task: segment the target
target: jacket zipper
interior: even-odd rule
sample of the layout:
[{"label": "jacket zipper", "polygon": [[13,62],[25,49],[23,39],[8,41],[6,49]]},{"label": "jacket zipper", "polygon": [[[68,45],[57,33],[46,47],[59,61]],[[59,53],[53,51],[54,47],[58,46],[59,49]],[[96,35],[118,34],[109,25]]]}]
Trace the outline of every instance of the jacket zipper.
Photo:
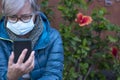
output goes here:
[{"label": "jacket zipper", "polygon": [[5,40],[8,41],[13,42],[13,40],[7,39],[0,37],[1,40]]}]

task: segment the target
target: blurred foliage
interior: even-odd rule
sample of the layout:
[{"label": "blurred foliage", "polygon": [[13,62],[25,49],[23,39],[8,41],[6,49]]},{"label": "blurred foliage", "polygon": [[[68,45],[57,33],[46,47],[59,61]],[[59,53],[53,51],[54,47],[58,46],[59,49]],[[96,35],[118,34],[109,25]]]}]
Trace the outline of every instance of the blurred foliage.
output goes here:
[{"label": "blurred foliage", "polygon": [[2,18],[2,14],[0,14],[0,20]]},{"label": "blurred foliage", "polygon": [[[61,14],[64,20],[62,24],[59,24],[60,28],[59,30],[61,34],[63,41],[64,48],[65,54],[64,53],[65,58],[64,67],[63,80],[106,80],[106,75],[105,77],[104,71],[108,71],[110,73],[109,71],[112,71],[114,76],[116,76],[117,80],[119,80],[120,78],[120,60],[115,58],[112,54],[112,50],[111,50],[113,46],[117,47],[119,50],[120,46],[120,27],[109,22],[110,21],[105,18],[106,13],[108,13],[105,8],[99,7],[95,7],[92,12],[91,16],[93,20],[91,24],[86,26],[81,27],[78,23],[75,23],[75,20],[76,16],[80,11],[81,10],[83,11],[84,9],[84,14],[87,14],[85,13],[88,9],[88,7],[92,0],[89,0],[89,2],[87,2],[84,0],[60,0],[59,7],[58,5],[58,10],[61,11]],[[40,4],[44,7],[41,7],[48,17],[51,16],[48,14],[52,11],[50,7],[48,7],[48,0],[43,0],[42,4]]]},{"label": "blurred foliage", "polygon": [[[119,45],[118,43],[120,39],[119,40],[119,35],[115,35],[118,34],[120,30],[119,26],[112,24],[105,18],[105,16],[107,12],[105,8],[97,7],[93,9],[91,16],[93,20],[93,21],[90,25],[81,27],[77,24],[75,23],[75,19],[78,12],[79,14],[79,10],[84,9],[84,14],[87,9],[87,2],[84,1],[86,0],[62,0],[60,1],[60,5],[58,8],[61,12],[64,20],[64,24],[60,24],[60,30],[62,37],[64,45],[65,55],[64,77],[64,80],[106,80],[106,78],[102,71],[106,70],[109,71],[113,70],[113,74],[114,73],[118,75],[114,75],[119,77],[120,75],[118,72],[120,71],[116,66],[116,68],[112,66],[114,62],[114,58],[112,57],[111,50],[112,47],[115,46],[119,47]],[[115,72],[114,69],[117,69]],[[113,34],[108,34],[111,33]]]},{"label": "blurred foliage", "polygon": [[68,0],[70,1],[66,0],[60,0],[60,3],[58,3],[62,5],[59,5],[58,9],[62,12],[62,15],[64,19],[69,21],[72,22],[73,20],[74,17],[75,19],[76,14],[79,10],[79,7],[81,7],[81,9],[87,9],[87,5],[84,0]]},{"label": "blurred foliage", "polygon": [[49,20],[51,21],[55,18],[53,16],[54,14],[54,13],[52,9],[54,6],[50,6],[49,4],[49,0],[41,0],[40,5],[41,11],[45,13]]}]

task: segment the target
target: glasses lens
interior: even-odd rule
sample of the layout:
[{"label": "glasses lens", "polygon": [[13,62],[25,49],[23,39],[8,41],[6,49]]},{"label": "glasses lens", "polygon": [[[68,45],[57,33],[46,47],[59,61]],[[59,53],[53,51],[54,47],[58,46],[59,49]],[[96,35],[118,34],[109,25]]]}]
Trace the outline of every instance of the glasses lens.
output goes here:
[{"label": "glasses lens", "polygon": [[26,23],[30,21],[32,17],[32,15],[25,15],[21,16],[20,20],[21,18],[21,22],[22,21]]},{"label": "glasses lens", "polygon": [[8,16],[8,21],[12,23],[18,22],[17,21],[17,17],[15,16]]}]

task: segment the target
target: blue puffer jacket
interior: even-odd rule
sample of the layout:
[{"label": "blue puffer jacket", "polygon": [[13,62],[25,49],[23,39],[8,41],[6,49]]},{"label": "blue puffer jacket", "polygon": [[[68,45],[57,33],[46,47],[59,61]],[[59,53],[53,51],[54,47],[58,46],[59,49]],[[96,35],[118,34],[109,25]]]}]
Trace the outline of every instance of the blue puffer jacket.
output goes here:
[{"label": "blue puffer jacket", "polygon": [[[40,13],[40,15],[42,18],[42,20],[44,24],[44,29],[40,37],[39,38],[39,39],[36,46],[34,47],[35,53],[35,66],[34,68],[30,73],[31,80],[62,80],[63,63],[64,59],[63,49],[62,42],[60,35],[58,31],[50,27],[50,25],[46,17],[43,13]],[[7,79],[6,75],[8,66],[8,60],[12,50],[13,41],[9,39],[9,37],[4,27],[4,19],[5,18],[1,19],[0,24],[0,80],[7,80]]]}]

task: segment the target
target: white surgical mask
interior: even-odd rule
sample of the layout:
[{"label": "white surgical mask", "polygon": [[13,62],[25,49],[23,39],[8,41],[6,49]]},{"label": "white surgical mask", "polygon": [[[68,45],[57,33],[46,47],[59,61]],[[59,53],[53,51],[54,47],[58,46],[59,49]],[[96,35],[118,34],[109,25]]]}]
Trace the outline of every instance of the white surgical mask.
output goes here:
[{"label": "white surgical mask", "polygon": [[33,17],[30,21],[30,22],[25,23],[21,21],[15,22],[17,23],[12,23],[8,21],[6,27],[10,30],[17,35],[24,35],[31,31],[34,27]]}]

